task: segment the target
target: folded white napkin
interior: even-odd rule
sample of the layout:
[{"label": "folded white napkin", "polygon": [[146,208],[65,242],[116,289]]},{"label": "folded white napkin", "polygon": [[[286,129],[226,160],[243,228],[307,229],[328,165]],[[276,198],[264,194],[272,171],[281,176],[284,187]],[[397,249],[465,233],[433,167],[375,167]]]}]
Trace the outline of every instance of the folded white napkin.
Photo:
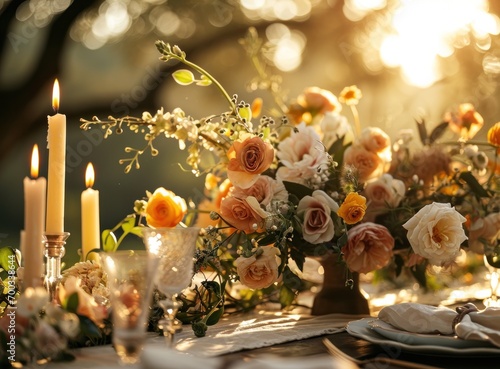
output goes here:
[{"label": "folded white napkin", "polygon": [[[491,307],[478,311],[473,304],[466,304],[462,309],[458,308],[459,312],[445,307],[438,307],[415,303],[403,303],[385,307],[378,314],[379,319],[401,330],[409,332],[429,334],[457,335],[460,338],[465,339],[489,341],[496,346],[500,347],[500,307]],[[460,310],[465,310],[461,315]]]}]

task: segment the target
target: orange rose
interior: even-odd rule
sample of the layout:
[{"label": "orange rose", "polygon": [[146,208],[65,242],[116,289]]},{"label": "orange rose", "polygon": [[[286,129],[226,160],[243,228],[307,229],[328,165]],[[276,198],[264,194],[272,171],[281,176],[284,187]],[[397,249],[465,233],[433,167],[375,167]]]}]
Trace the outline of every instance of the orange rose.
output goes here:
[{"label": "orange rose", "polygon": [[187,206],[185,200],[172,192],[161,187],[154,191],[154,192],[149,198],[145,209],[146,217],[146,221],[149,226],[158,228],[167,227],[174,227],[181,222],[187,211]]},{"label": "orange rose", "polygon": [[229,179],[233,185],[243,188],[248,188],[255,183],[259,175],[268,169],[274,160],[274,149],[270,144],[265,142],[259,137],[252,137],[242,141],[235,141],[228,151],[227,155],[229,159],[228,170],[228,175]]},{"label": "orange rose", "polygon": [[444,120],[448,123],[451,130],[459,134],[463,139],[468,140],[474,137],[484,124],[484,120],[482,116],[477,112],[472,104],[469,103],[459,104],[458,112],[448,112],[445,116]]},{"label": "orange rose", "polygon": [[366,198],[354,192],[350,192],[347,196],[337,212],[338,215],[348,224],[355,224],[362,220],[365,214],[366,210]]}]

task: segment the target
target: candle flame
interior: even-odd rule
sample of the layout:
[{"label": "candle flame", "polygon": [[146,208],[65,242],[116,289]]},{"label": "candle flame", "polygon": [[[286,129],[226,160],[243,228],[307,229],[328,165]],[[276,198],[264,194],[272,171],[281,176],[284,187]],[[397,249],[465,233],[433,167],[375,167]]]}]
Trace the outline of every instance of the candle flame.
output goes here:
[{"label": "candle flame", "polygon": [[59,83],[57,79],[55,79],[53,88],[52,105],[53,108],[56,113],[57,113],[59,109],[60,95]]},{"label": "candle flame", "polygon": [[36,143],[33,148],[31,160],[31,176],[34,180],[35,179],[38,177],[39,171],[39,156],[38,147]]},{"label": "candle flame", "polygon": [[93,185],[95,180],[95,176],[94,169],[92,163],[89,162],[86,169],[85,181],[87,188],[91,188]]}]

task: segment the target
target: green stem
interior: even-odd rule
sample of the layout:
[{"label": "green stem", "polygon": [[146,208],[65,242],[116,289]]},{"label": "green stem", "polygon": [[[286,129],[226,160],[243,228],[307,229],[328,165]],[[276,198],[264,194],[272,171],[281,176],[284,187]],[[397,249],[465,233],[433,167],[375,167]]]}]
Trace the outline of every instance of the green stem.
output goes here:
[{"label": "green stem", "polygon": [[236,106],[229,95],[221,84],[209,73],[204,69],[198,65],[188,60],[183,56],[180,56],[168,50],[163,49],[159,51],[164,55],[177,60],[195,70],[199,73],[205,75],[220,91],[226,99],[230,106],[232,111],[236,114]]}]

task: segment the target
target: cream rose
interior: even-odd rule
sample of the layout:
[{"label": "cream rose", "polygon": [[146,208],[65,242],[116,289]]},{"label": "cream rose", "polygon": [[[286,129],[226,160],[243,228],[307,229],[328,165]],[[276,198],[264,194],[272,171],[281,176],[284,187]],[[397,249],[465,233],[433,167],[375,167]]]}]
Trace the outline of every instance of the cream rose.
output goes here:
[{"label": "cream rose", "polygon": [[470,250],[477,253],[482,254],[484,253],[485,249],[484,250],[485,245],[490,245],[495,246],[500,238],[500,213],[492,213],[483,218],[480,218],[474,221],[471,226],[469,232],[469,240],[468,242]]},{"label": "cream rose", "polygon": [[414,252],[419,255],[429,260],[429,262],[435,265],[443,265],[453,261],[458,255],[460,251],[460,245],[467,239],[462,225],[466,220],[456,209],[449,204],[435,202],[425,206],[402,226],[408,230],[407,237]]},{"label": "cream rose", "polygon": [[243,141],[235,141],[228,151],[227,155],[229,159],[227,170],[228,172],[228,177],[233,185],[243,188],[247,188],[254,184],[260,174],[267,170],[274,160],[274,149],[269,143],[265,142],[259,137],[248,138]]},{"label": "cream rose", "polygon": [[248,257],[240,256],[234,261],[241,283],[250,288],[255,289],[259,289],[269,287],[279,279],[278,268],[280,264],[279,251],[275,246],[261,246],[254,256]]},{"label": "cream rose", "polygon": [[312,196],[304,196],[299,202],[297,209],[297,214],[302,220],[302,234],[304,239],[308,242],[313,244],[317,244],[330,241],[333,237],[335,232],[334,224],[330,214],[333,212],[337,212],[339,208],[338,204],[322,190],[317,190],[312,193]]},{"label": "cream rose", "polygon": [[371,271],[379,269],[387,265],[393,254],[393,250],[395,242],[387,228],[381,225],[369,222],[356,225],[348,231],[348,243],[341,249],[344,256],[344,260],[351,271],[362,273],[367,273]]}]

